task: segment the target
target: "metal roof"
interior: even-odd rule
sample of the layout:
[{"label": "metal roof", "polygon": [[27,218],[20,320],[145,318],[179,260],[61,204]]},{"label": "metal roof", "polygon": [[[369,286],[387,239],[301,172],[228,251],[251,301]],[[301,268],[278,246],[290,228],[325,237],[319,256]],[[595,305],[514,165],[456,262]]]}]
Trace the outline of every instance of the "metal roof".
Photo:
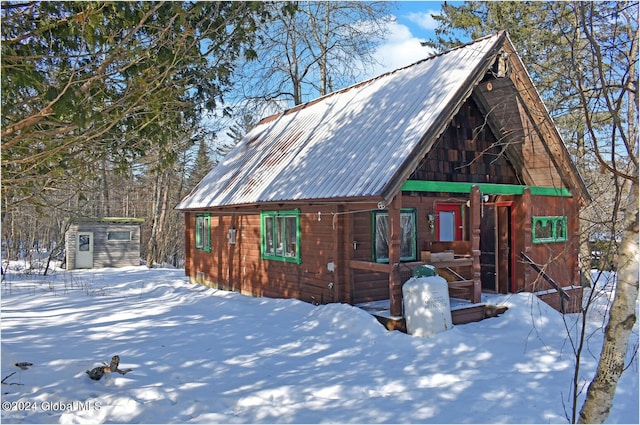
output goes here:
[{"label": "metal roof", "polygon": [[[176,208],[182,210],[286,201],[321,200],[381,197],[390,186],[399,186],[403,182],[395,182],[410,157],[425,153],[416,151],[425,146],[423,139],[436,126],[452,117],[451,104],[461,102],[478,74],[492,63],[505,37],[501,32],[314,100],[263,120],[216,166]],[[432,134],[434,141],[440,134]]]}]

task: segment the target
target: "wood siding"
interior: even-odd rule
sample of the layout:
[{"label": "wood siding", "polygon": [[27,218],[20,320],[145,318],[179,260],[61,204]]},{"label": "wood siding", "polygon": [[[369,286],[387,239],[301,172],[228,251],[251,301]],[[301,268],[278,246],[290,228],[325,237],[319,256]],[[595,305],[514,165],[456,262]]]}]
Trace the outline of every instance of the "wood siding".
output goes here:
[{"label": "wood siding", "polygon": [[[77,234],[83,232],[93,232],[93,268],[112,267],[139,266],[141,262],[140,253],[140,225],[127,223],[87,222],[80,223],[72,223],[65,235],[66,263],[66,269],[71,270],[75,268],[77,238]],[[108,240],[108,232],[130,232],[131,238],[129,241],[114,240]]]},{"label": "wood siding", "polygon": [[[301,263],[297,264],[275,260],[268,260],[261,258],[260,247],[260,211],[256,210],[256,214],[241,214],[227,215],[216,213],[211,215],[211,253],[195,249],[195,213],[189,213],[185,215],[186,248],[187,252],[186,273],[192,280],[221,289],[235,291],[256,296],[294,298],[313,303],[348,302],[349,290],[344,287],[348,275],[338,260],[344,251],[341,218],[333,218],[332,212],[336,212],[336,207],[301,207],[300,220],[301,239],[300,244]],[[236,230],[236,244],[230,244],[227,238],[227,232],[232,225]],[[291,210],[297,207],[284,205],[277,208],[269,207],[268,211],[281,210]],[[333,271],[329,270],[333,262]]]},{"label": "wood siding", "polygon": [[[282,204],[264,207],[265,210],[292,210],[300,207],[301,251],[301,264],[262,259],[260,255],[260,208],[253,212],[232,213],[216,212],[211,215],[211,252],[196,250],[194,234],[195,213],[186,213],[186,273],[193,280],[219,288],[259,296],[296,298],[313,303],[345,302],[350,304],[389,299],[389,280],[388,265],[373,265],[373,246],[372,211],[378,210],[375,203],[319,205]],[[499,273],[508,274],[508,283],[496,283],[498,292],[538,291],[550,288],[548,284],[519,259],[519,252],[525,252],[546,268],[547,273],[563,285],[577,284],[577,203],[570,197],[532,196],[526,191],[524,196],[492,196],[487,206],[508,205],[510,232],[510,257]],[[511,184],[520,185],[522,169],[516,170],[490,127],[486,123],[477,104],[470,97],[410,178],[416,180]],[[464,207],[470,198],[470,194],[403,192],[401,207],[416,209],[418,261],[421,251],[441,251],[448,247],[460,254],[470,255],[471,235],[469,207]],[[465,214],[464,220],[463,243],[449,246],[437,242],[436,227],[428,223],[428,215],[436,215],[437,203],[460,205]],[[565,243],[532,244],[531,221],[533,216],[554,216],[567,215],[569,240]],[[413,269],[402,264],[399,270],[402,283],[410,278]],[[227,239],[227,232],[231,226],[237,229],[237,243],[231,246]],[[468,278],[473,274],[467,267],[455,271]],[[351,267],[351,260],[358,262],[359,267]],[[334,271],[328,269],[332,262]]]},{"label": "wood siding", "polygon": [[[542,266],[545,272],[555,280],[562,287],[574,285],[580,285],[578,266],[579,240],[579,223],[577,201],[571,198],[532,196],[531,202],[530,217],[541,216],[567,216],[567,226],[568,240],[564,242],[540,243],[533,243],[528,247],[524,247],[524,252],[538,264]],[[552,287],[533,270],[526,274],[527,279],[519,290],[533,292],[549,289]],[[530,268],[530,266],[522,264],[524,268]]]}]

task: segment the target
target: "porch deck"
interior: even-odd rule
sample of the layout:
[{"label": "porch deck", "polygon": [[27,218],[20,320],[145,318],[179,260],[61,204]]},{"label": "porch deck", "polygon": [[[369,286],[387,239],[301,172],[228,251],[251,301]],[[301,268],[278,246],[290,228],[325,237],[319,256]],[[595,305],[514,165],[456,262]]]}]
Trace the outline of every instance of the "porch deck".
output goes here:
[{"label": "porch deck", "polygon": [[[503,313],[507,310],[507,306],[495,306],[484,303],[472,303],[468,300],[455,298],[451,298],[450,301],[452,320],[453,325],[459,325],[483,320],[491,317],[495,317]],[[405,333],[407,332],[405,318],[402,316],[395,316],[390,313],[390,300],[380,300],[376,301],[357,304],[355,306],[364,310],[373,316],[384,326],[389,330],[398,330]]]}]

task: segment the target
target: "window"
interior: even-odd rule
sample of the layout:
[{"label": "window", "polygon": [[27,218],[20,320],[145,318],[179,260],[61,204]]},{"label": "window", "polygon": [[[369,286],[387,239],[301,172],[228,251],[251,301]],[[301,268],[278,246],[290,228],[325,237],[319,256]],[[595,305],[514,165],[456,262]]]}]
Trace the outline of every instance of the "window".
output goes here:
[{"label": "window", "polygon": [[82,234],[78,236],[79,240],[79,246],[78,250],[81,251],[90,251],[90,247],[91,245],[90,240],[91,236],[87,234]]},{"label": "window", "polygon": [[195,223],[195,244],[196,249],[201,250],[208,252],[211,252],[210,224],[210,214],[196,214]]},{"label": "window", "polygon": [[261,212],[261,257],[265,259],[292,262],[299,264],[301,263],[300,250],[300,214],[299,210],[293,210],[291,211],[271,211]]},{"label": "window", "polygon": [[[401,239],[400,253],[401,261],[411,261],[417,259],[416,212],[414,209],[402,209],[400,215]],[[389,262],[389,251],[388,236],[389,232],[388,211],[373,211],[373,231],[374,235],[373,258],[375,262]]]},{"label": "window", "polygon": [[532,221],[532,229],[533,243],[563,242],[567,240],[567,216],[553,216],[551,217],[534,217]]},{"label": "window", "polygon": [[107,233],[107,239],[110,241],[131,241],[131,232],[129,231],[112,231]]},{"label": "window", "polygon": [[437,241],[457,241],[464,240],[466,234],[465,227],[465,206],[460,204],[435,204],[436,219]]}]

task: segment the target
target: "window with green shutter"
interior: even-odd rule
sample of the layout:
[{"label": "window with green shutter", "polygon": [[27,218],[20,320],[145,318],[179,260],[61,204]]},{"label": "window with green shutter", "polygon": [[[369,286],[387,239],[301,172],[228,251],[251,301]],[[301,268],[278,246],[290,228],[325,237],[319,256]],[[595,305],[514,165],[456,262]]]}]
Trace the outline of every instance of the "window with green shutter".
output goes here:
[{"label": "window with green shutter", "polygon": [[197,250],[203,250],[201,251],[211,252],[210,220],[210,214],[196,214],[195,221],[195,246]]},{"label": "window with green shutter", "polygon": [[[417,242],[416,219],[416,210],[406,208],[401,210],[400,216],[401,238],[401,244],[400,248],[401,254],[401,261],[412,261],[417,259]],[[373,248],[373,260],[377,262],[389,262],[388,225],[388,211],[374,211],[372,214],[372,224],[374,245]]]},{"label": "window with green shutter", "polygon": [[567,230],[567,216],[547,216],[545,217],[533,217],[532,222],[532,235],[533,243],[540,243],[563,242],[568,239]]},{"label": "window with green shutter", "polygon": [[263,211],[260,218],[261,228],[261,256],[263,259],[290,262],[301,264],[300,247],[300,214],[299,210],[289,210],[287,211]]}]

